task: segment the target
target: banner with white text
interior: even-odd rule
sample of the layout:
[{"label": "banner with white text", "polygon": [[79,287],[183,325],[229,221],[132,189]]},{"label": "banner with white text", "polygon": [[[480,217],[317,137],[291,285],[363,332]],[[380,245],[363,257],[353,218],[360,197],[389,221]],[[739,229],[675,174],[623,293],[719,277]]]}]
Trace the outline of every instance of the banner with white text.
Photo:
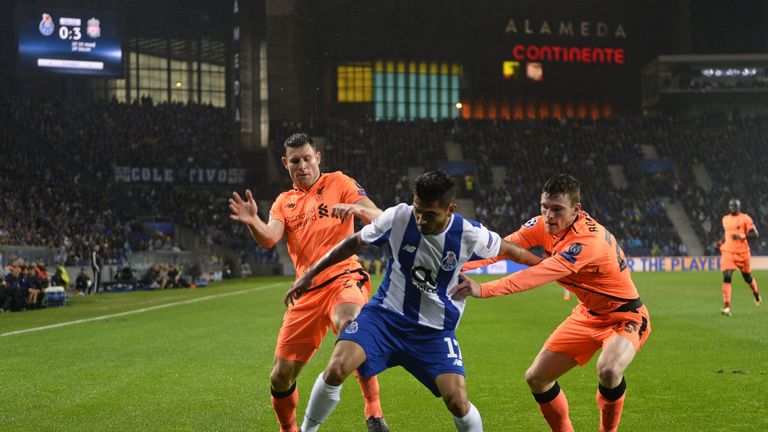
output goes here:
[{"label": "banner with white text", "polygon": [[[626,257],[628,268],[634,272],[686,272],[709,271],[720,271],[720,256],[693,256],[689,257],[669,256],[662,256],[652,257]],[[504,260],[492,264],[486,267],[472,270],[466,273],[475,274],[510,274],[528,267],[508,260]],[[751,268],[754,270],[768,270],[768,256],[753,256],[751,262]]]},{"label": "banner with white text", "polygon": [[245,180],[245,169],[232,168],[156,168],[120,166],[115,167],[115,180],[119,182],[130,183],[142,183],[213,184],[226,185],[243,184]]}]

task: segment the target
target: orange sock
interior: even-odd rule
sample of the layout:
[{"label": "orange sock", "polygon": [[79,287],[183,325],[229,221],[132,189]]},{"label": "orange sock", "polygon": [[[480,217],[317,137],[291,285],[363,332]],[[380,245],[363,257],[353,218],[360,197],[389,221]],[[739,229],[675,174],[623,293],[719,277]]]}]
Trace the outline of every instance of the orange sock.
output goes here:
[{"label": "orange sock", "polygon": [[365,402],[364,414],[366,419],[373,417],[383,417],[383,413],[379,397],[380,389],[376,375],[369,378],[364,378],[359,375],[358,371],[355,371],[355,375],[359,383]]},{"label": "orange sock", "polygon": [[623,378],[621,382],[616,388],[609,389],[599,384],[596,396],[597,404],[600,410],[600,432],[616,432],[621,418],[625,398],[626,384]]},{"label": "orange sock", "polygon": [[543,393],[534,393],[533,395],[538,404],[541,411],[550,427],[553,432],[574,432],[569,417],[569,411],[567,399],[564,393],[560,388],[556,381],[554,385],[550,390]]},{"label": "orange sock", "polygon": [[298,391],[296,388],[296,383],[294,382],[290,389],[284,392],[278,392],[274,390],[270,390],[272,394],[271,398],[272,404],[277,417],[281,432],[298,432],[299,430],[296,420],[296,409],[298,405]]},{"label": "orange sock", "polygon": [[729,282],[723,282],[722,287],[722,292],[724,305],[725,307],[729,307],[730,306],[731,298],[731,283]]},{"label": "orange sock", "polygon": [[749,284],[749,285],[752,290],[756,300],[759,298],[759,291],[756,279],[753,278]]}]

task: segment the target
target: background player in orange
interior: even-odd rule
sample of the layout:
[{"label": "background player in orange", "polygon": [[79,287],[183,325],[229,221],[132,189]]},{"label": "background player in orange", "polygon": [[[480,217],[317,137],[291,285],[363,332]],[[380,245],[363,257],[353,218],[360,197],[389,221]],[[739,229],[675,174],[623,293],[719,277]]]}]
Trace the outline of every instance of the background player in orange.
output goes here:
[{"label": "background player in orange", "polygon": [[[546,420],[553,431],[572,431],[567,400],[556,379],[576,366],[586,364],[598,349],[603,348],[596,364],[599,382],[596,398],[601,414],[600,431],[617,431],[623,407],[626,385],[623,374],[651,332],[649,315],[632,281],[623,252],[613,235],[581,209],[579,183],[573,176],[561,174],[548,180],[544,185],[541,197],[541,214],[504,239],[527,249],[543,245],[547,258],[537,265],[501,279],[481,285],[466,277],[452,291],[453,298],[471,296],[484,298],[521,292],[554,281],[575,294],[579,301],[569,317],[551,334],[525,374],[525,378]],[[488,264],[493,260],[485,260],[463,266],[465,270]]]},{"label": "background player in orange", "polygon": [[[245,191],[245,201],[235,192],[229,200],[231,219],[246,224],[252,235],[262,247],[271,248],[283,237],[287,237],[288,249],[296,270],[296,277],[300,278],[309,267],[342,240],[354,233],[353,218],[357,217],[367,224],[382,213],[367,196],[364,189],[351,178],[340,172],[320,173],[321,155],[307,134],[294,134],[284,142],[285,156],[281,159],[293,183],[293,188],[280,194],[272,206],[268,222],[261,221],[257,213],[258,208],[250,190]],[[284,315],[275,350],[274,365],[270,378],[273,406],[282,431],[297,431],[296,414],[298,395],[296,380],[301,370],[318,348],[329,326],[337,333],[358,315],[363,305],[367,303],[370,292],[369,278],[358,261],[357,256],[352,256],[320,273],[313,279],[311,291],[289,307]],[[365,417],[369,431],[388,431],[380,405],[378,380],[374,377],[359,380],[365,401]]]},{"label": "background player in orange", "polygon": [[732,316],[730,307],[732,274],[735,269],[739,269],[745,281],[752,290],[757,307],[761,305],[761,300],[756,279],[751,275],[751,254],[748,239],[758,239],[758,233],[752,220],[748,214],[740,212],[740,200],[731,198],[728,205],[729,213],[722,218],[724,234],[715,246],[720,249],[722,255],[721,260],[721,268],[723,272],[723,282],[722,289],[724,306],[721,310],[722,315]]}]

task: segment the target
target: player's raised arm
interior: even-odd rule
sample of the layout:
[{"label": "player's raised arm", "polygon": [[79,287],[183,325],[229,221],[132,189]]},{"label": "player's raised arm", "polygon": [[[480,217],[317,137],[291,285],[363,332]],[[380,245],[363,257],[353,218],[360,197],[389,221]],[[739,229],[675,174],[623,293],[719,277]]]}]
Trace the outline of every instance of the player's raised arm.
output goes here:
[{"label": "player's raised arm", "polygon": [[362,198],[353,204],[342,203],[334,205],[331,211],[331,216],[341,219],[343,221],[352,216],[356,216],[366,225],[381,215],[384,212],[376,206],[368,197]]},{"label": "player's raised arm", "polygon": [[257,212],[258,207],[249,188],[245,193],[245,200],[243,200],[237,192],[233,192],[232,196],[229,200],[230,219],[245,224],[256,241],[264,248],[272,248],[283,237],[284,231],[284,226],[282,222],[273,219],[266,223],[260,219]]},{"label": "player's raised arm", "polygon": [[525,265],[532,266],[540,263],[543,259],[517,245],[502,239],[501,243],[498,258],[506,258]]},{"label": "player's raised arm", "polygon": [[365,245],[359,233],[355,233],[339,243],[318,261],[314,264],[296,281],[286,294],[283,302],[287,306],[290,301],[291,304],[310,289],[313,278],[329,267],[359,252]]},{"label": "player's raised arm", "polygon": [[535,265],[542,261],[542,258],[535,255],[514,243],[509,241],[513,236],[511,235],[502,240],[499,253],[496,257],[492,258],[468,262],[462,267],[462,271],[469,271],[477,268],[481,268],[502,260],[507,259],[530,266]]},{"label": "player's raised arm", "polygon": [[519,271],[508,276],[482,285],[464,275],[460,276],[462,281],[448,292],[454,300],[461,300],[469,296],[481,298],[492,297],[523,292],[570,275],[572,271],[553,258],[549,258],[541,261],[538,265]]}]

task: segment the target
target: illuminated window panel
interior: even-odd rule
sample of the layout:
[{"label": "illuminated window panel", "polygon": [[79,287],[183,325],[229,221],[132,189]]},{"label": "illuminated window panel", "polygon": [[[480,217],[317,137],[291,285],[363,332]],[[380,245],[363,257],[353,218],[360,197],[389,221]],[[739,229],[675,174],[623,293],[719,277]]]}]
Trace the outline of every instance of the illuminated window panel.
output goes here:
[{"label": "illuminated window panel", "polygon": [[372,97],[374,116],[377,120],[430,118],[434,119],[453,118],[461,115],[461,110],[455,106],[460,100],[462,66],[454,63],[415,61],[405,61],[380,59],[371,62],[372,78],[367,81],[372,87],[369,93]]},{"label": "illuminated window panel", "polygon": [[[352,103],[373,102],[373,85],[374,75],[371,63],[367,62],[360,62],[358,63],[350,63],[337,66],[337,101],[340,103]],[[382,65],[377,62],[375,68],[377,74],[382,69]]]}]

